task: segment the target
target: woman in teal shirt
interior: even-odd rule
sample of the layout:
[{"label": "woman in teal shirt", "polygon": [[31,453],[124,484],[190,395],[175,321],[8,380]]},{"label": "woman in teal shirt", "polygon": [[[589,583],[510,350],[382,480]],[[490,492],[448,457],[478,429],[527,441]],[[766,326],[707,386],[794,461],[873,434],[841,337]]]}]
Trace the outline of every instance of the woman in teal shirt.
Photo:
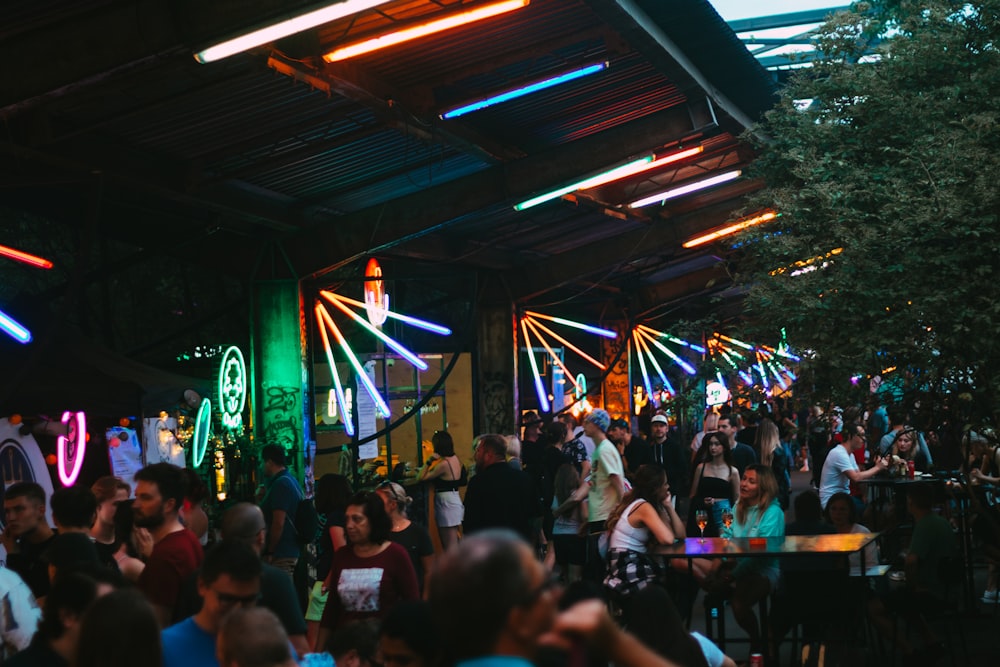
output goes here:
[{"label": "woman in teal shirt", "polygon": [[[748,538],[759,537],[783,537],[785,533],[784,513],[777,499],[778,484],[771,467],[761,464],[748,465],[740,484],[739,499],[734,508],[734,520],[730,528],[722,530],[722,537]],[[738,561],[731,572],[734,588],[731,604],[736,621],[747,632],[750,639],[752,652],[763,651],[758,621],[753,606],[776,588],[780,575],[777,558],[747,558]]]}]

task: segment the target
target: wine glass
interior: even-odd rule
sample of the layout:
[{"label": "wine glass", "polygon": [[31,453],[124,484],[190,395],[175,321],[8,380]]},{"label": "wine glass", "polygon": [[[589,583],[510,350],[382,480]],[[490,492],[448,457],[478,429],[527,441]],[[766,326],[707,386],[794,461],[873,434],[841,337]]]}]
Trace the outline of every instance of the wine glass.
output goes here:
[{"label": "wine glass", "polygon": [[733,522],[733,514],[731,509],[727,508],[728,509],[723,510],[721,518],[724,525],[728,532]]},{"label": "wine glass", "polygon": [[708,520],[708,516],[707,511],[703,510],[697,510],[695,516],[696,522],[700,530],[701,534],[700,542],[704,543],[704,530],[707,525]]}]

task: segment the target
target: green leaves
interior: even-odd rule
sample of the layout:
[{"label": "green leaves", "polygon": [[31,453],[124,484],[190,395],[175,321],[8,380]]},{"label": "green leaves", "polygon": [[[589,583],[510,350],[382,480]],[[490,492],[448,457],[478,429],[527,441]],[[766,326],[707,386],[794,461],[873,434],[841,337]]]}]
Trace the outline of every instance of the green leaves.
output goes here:
[{"label": "green leaves", "polygon": [[[1000,133],[997,123],[1000,82],[1000,0],[970,2],[958,13],[954,3],[937,0],[918,2],[876,2],[873,14],[840,14],[825,26],[819,45],[828,58],[792,77],[777,106],[766,115],[758,135],[771,137],[751,171],[768,184],[752,203],[782,212],[780,236],[774,227],[751,228],[743,236],[748,250],[739,258],[737,280],[748,287],[747,308],[750,324],[762,334],[783,325],[796,346],[815,350],[817,374],[833,383],[832,393],[851,390],[847,379],[854,373],[873,375],[892,365],[905,370],[914,391],[942,390],[967,380],[974,384],[977,407],[984,415],[995,412],[993,385],[1000,363],[992,341],[1000,325],[1000,235]],[[877,61],[857,64],[858,50],[877,34],[881,39]],[[809,259],[814,270],[796,275],[772,272]],[[795,99],[813,99],[807,111],[795,110]]]}]

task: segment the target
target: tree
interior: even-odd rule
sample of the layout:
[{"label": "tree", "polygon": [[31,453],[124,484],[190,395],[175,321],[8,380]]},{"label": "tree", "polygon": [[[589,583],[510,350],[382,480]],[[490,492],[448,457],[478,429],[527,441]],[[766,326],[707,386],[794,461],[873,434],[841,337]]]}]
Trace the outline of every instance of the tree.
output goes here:
[{"label": "tree", "polygon": [[748,139],[757,143],[760,154],[752,172],[767,183],[753,203],[780,211],[777,221],[750,229],[741,239],[736,278],[749,289],[746,305],[750,327],[766,333],[785,326],[789,340],[812,353],[809,370],[817,383],[830,383],[833,398],[852,392],[850,377],[883,375],[905,391],[909,400],[922,395],[922,407],[961,409],[960,421],[997,421],[1000,384],[1000,283],[997,279],[1000,262],[1000,128],[997,123],[1000,89],[1000,0],[966,2],[902,1],[865,6],[837,15],[824,26],[818,45],[825,57],[791,79],[777,105]]}]

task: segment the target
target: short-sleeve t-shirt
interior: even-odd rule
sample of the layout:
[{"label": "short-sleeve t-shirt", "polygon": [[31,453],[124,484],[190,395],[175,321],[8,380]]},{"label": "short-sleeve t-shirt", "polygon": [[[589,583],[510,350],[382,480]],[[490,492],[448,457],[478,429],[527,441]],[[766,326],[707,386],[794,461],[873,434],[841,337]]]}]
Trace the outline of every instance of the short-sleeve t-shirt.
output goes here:
[{"label": "short-sleeve t-shirt", "polygon": [[956,551],[956,537],[949,522],[944,518],[933,513],[929,513],[916,522],[913,529],[909,553],[916,556],[918,560],[918,581],[914,583],[918,589],[925,589],[939,597],[943,597],[945,586],[939,575],[941,559],[954,558]]},{"label": "short-sleeve t-shirt", "polygon": [[274,476],[268,485],[266,494],[260,505],[270,531],[273,510],[285,511],[284,525],[280,539],[272,555],[276,558],[295,558],[299,556],[300,550],[296,533],[293,522],[300,501],[303,497],[296,480],[284,469]]},{"label": "short-sleeve t-shirt", "polygon": [[845,472],[849,470],[858,470],[857,464],[853,456],[841,445],[837,445],[830,450],[823,466],[822,471],[819,493],[821,505],[825,508],[830,498],[835,494],[841,492],[850,493],[850,481]]},{"label": "short-sleeve t-shirt", "polygon": [[433,543],[427,530],[421,525],[412,522],[404,529],[397,532],[391,532],[388,539],[406,549],[414,568],[419,588],[422,593],[425,573],[422,558],[434,555]]},{"label": "short-sleeve t-shirt", "polygon": [[331,588],[321,621],[323,627],[336,629],[351,621],[382,617],[400,601],[419,599],[419,594],[415,571],[406,550],[398,544],[390,543],[384,551],[369,557],[359,557],[349,545],[335,552],[331,568]]},{"label": "short-sleeve t-shirt", "polygon": [[186,528],[167,535],[156,544],[137,582],[137,586],[150,602],[172,610],[177,601],[179,592],[183,584],[201,565],[203,558],[203,549],[196,535]]},{"label": "short-sleeve t-shirt", "polygon": [[219,664],[216,657],[216,637],[204,630],[195,623],[193,617],[189,617],[184,620],[163,630],[161,636],[163,663],[163,667],[213,667]]},{"label": "short-sleeve t-shirt", "polygon": [[589,492],[589,522],[604,521],[621,500],[617,490],[611,479],[611,475],[617,475],[619,479],[624,480],[624,472],[621,457],[617,449],[610,441],[605,439],[599,443],[594,451],[592,462],[592,485]]}]

